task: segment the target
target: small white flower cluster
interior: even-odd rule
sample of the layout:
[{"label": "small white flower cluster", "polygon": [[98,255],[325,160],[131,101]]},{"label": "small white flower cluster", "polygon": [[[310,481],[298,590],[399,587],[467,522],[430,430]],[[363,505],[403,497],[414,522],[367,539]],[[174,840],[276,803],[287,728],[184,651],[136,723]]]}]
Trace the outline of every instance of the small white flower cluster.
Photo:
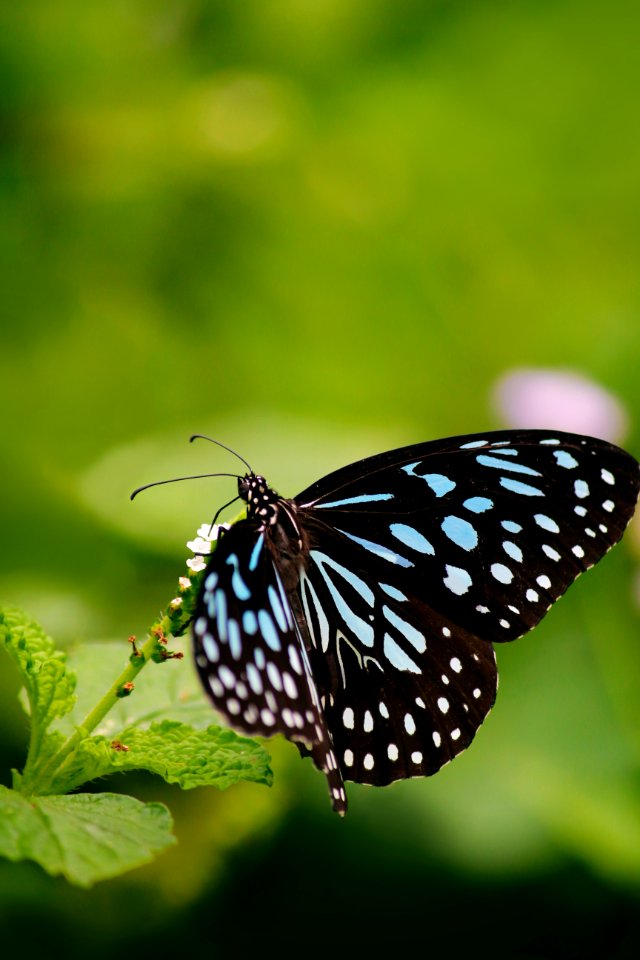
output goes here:
[{"label": "small white flower cluster", "polygon": [[[212,544],[218,539],[220,528],[229,529],[230,524],[220,524],[212,525],[208,523],[202,525],[198,528],[196,537],[192,540],[187,542],[187,546],[196,555],[185,562],[192,575],[201,571],[206,567],[206,557],[211,551]],[[178,580],[179,589],[182,594],[191,586],[191,580],[189,576],[181,576]],[[174,611],[182,606],[182,596],[176,596],[169,603],[170,609]]]},{"label": "small white flower cluster", "polygon": [[197,535],[195,539],[187,542],[187,546],[196,556],[187,560],[187,566],[192,573],[197,573],[204,569],[206,565],[206,557],[211,551],[212,545],[218,538],[220,529],[229,529],[230,524],[218,524],[212,525],[208,523],[200,526],[197,531]]}]

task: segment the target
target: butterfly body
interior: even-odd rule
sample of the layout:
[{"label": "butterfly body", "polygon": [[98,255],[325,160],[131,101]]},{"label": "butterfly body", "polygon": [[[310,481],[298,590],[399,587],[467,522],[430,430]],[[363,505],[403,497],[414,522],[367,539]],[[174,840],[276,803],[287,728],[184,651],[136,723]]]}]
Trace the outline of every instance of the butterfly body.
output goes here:
[{"label": "butterfly body", "polygon": [[194,654],[202,682],[216,709],[236,728],[251,735],[284,734],[326,774],[335,810],[346,812],[345,780],[381,785],[403,778],[431,775],[467,747],[496,699],[497,673],[493,643],[512,640],[533,628],[574,579],[616,543],[633,513],[638,493],[638,463],[622,450],[603,441],[555,432],[508,431],[434,441],[383,453],[333,472],[290,500],[281,497],[253,472],[238,480],[239,495],[247,504],[247,516],[224,533],[208,563],[194,619]]}]

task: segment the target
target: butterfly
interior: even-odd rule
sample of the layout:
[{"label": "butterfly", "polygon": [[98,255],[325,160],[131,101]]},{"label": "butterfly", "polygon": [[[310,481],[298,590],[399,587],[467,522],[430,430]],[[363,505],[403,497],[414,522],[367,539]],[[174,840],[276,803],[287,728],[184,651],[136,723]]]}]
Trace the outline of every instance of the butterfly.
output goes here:
[{"label": "butterfly", "polygon": [[407,446],[372,456],[332,472],[291,499],[283,498],[250,469],[238,479],[238,495],[246,504],[246,515],[222,534],[207,563],[193,619],[193,650],[200,679],[217,712],[242,733],[267,737],[282,733],[325,774],[334,811],[344,816],[347,808],[345,780],[381,786],[405,778],[430,776],[468,747],[494,703],[498,684],[494,644],[514,640],[534,628],[577,576],[595,564],[620,539],[634,511],[640,484],[639,464],[631,455],[605,441],[556,431],[514,430],[454,437]]}]

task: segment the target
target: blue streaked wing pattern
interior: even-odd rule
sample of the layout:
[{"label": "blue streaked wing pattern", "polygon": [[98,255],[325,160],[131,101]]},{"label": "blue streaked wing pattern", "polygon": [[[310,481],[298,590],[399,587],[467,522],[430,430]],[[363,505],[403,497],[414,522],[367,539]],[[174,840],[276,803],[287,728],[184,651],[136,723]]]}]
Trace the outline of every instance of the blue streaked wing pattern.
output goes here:
[{"label": "blue streaked wing pattern", "polygon": [[[633,457],[605,442],[561,433],[510,430],[479,437],[452,438],[379,455],[330,475],[294,498],[302,511],[360,547],[359,564],[425,602],[447,620],[486,641],[498,642],[514,640],[535,626],[578,575],[599,560],[620,538],[632,514],[638,491],[638,469]],[[377,499],[348,506],[326,508],[325,503],[348,499],[356,488],[363,499],[371,491]],[[394,494],[392,499],[378,499],[385,492]]]},{"label": "blue streaked wing pattern", "polygon": [[[312,645],[310,659],[321,696],[324,712],[344,779],[380,786],[406,777],[431,775],[467,747],[495,701],[497,674],[493,647],[445,619],[419,599],[382,579],[392,580],[383,558],[362,564],[361,548],[327,532],[319,549],[311,549],[309,566],[302,574],[299,590]],[[340,554],[341,564],[329,558]]]},{"label": "blue streaked wing pattern", "polygon": [[194,657],[200,678],[217,711],[234,727],[246,734],[266,737],[281,733],[291,740],[307,746],[316,764],[327,776],[334,806],[339,810],[346,800],[343,786],[304,643],[281,578],[263,533],[247,522],[234,525],[221,539],[208,565],[193,622]]},{"label": "blue streaked wing pattern", "polygon": [[206,692],[230,724],[251,735],[284,734],[326,774],[335,811],[346,812],[345,780],[382,785],[398,779],[432,774],[468,746],[496,698],[497,674],[493,643],[512,640],[533,628],[579,574],[597,562],[619,540],[634,511],[639,487],[638,463],[624,451],[603,441],[557,432],[507,431],[445,439],[386,452],[334,471],[291,500],[284,500],[253,472],[239,479],[239,494],[247,503],[247,517],[225,533],[209,561],[194,620],[195,659]]}]

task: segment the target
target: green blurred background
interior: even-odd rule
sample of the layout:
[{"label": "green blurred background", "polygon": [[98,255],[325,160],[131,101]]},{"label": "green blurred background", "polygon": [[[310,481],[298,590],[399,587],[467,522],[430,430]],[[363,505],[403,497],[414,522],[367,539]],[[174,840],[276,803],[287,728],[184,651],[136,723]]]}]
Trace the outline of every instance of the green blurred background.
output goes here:
[{"label": "green blurred background", "polygon": [[[490,402],[496,379],[520,365],[577,369],[614,392],[630,416],[629,449],[640,454],[640,261],[639,5],[633,0],[241,0],[26,0],[0,9],[0,275],[2,438],[0,597],[22,606],[61,642],[139,634],[173,595],[195,529],[233,494],[233,481],[213,480],[161,488],[130,504],[127,493],[138,484],[178,474],[238,468],[222,450],[185,443],[190,432],[208,432],[235,447],[286,496],[342,463],[403,443],[502,426]],[[158,955],[197,950],[209,956],[382,954],[388,949],[516,957],[627,957],[640,945],[640,629],[633,594],[636,560],[631,538],[578,584],[532,636],[498,652],[502,681],[497,707],[470,750],[435,778],[377,790],[350,786],[351,810],[344,823],[331,814],[323,778],[286,743],[272,743],[276,785],[182,794],[149,777],[121,778],[107,786],[168,803],[175,817],[179,846],[149,867],[82,893],[44,875],[36,866],[0,863],[0,938],[35,956],[59,943],[68,956],[104,957],[141,948]],[[2,783],[24,755],[25,731],[8,662],[0,680]]]}]

